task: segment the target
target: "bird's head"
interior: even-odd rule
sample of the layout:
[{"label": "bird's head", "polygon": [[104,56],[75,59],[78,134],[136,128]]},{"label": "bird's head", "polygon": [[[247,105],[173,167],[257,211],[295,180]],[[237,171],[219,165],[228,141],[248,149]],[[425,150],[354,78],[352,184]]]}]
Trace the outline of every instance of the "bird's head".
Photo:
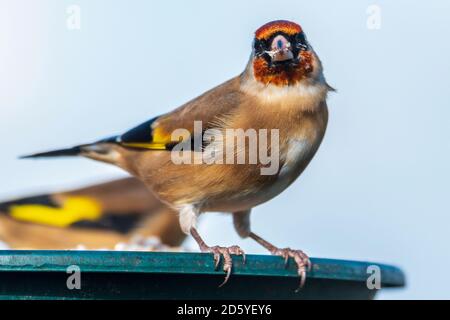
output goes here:
[{"label": "bird's head", "polygon": [[253,74],[255,80],[264,85],[287,86],[296,84],[306,79],[319,77],[322,73],[320,62],[307,40],[305,35],[300,25],[289,21],[280,20],[266,23],[256,31],[253,46],[252,56],[248,67]]}]

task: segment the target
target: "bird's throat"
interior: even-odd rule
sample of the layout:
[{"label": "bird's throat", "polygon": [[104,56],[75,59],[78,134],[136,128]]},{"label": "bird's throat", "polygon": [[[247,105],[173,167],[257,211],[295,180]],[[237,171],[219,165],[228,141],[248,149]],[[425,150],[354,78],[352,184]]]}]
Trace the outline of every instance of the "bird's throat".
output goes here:
[{"label": "bird's throat", "polygon": [[313,56],[308,52],[302,52],[300,55],[299,63],[290,65],[271,65],[264,57],[258,57],[253,60],[253,73],[256,80],[265,85],[285,86],[294,85],[307,77],[313,70]]}]

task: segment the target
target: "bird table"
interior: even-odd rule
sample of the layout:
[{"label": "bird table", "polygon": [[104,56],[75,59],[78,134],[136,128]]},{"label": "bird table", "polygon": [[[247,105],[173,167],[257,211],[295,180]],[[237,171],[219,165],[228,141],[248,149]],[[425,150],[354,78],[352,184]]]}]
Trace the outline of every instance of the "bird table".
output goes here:
[{"label": "bird table", "polygon": [[[6,250],[0,252],[0,299],[188,299],[373,299],[381,285],[381,290],[396,287],[403,287],[405,282],[404,275],[401,270],[393,266],[375,263],[339,260],[312,258],[313,268],[307,275],[306,285],[299,291],[295,292],[299,282],[294,261],[290,261],[286,267],[281,257],[261,255],[248,255],[244,265],[241,257],[234,258],[232,276],[226,285],[219,288],[224,278],[222,269],[214,270],[214,262],[211,254],[194,253],[98,251],[19,251]],[[369,278],[378,276],[378,286],[376,278]]]}]

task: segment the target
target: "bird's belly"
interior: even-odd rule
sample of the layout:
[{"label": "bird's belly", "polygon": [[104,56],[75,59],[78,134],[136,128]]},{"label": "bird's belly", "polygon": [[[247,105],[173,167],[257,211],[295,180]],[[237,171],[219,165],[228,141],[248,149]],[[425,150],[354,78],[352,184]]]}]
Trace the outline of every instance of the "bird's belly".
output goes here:
[{"label": "bird's belly", "polygon": [[275,179],[271,179],[271,183],[267,183],[260,187],[255,187],[256,192],[248,193],[243,195],[237,194],[231,199],[218,201],[212,205],[211,211],[220,211],[233,212],[247,210],[268,201],[283,192],[300,175],[315,153],[314,143],[305,139],[291,139],[289,142],[288,147],[285,153],[280,155],[280,162],[282,165],[279,170]]}]

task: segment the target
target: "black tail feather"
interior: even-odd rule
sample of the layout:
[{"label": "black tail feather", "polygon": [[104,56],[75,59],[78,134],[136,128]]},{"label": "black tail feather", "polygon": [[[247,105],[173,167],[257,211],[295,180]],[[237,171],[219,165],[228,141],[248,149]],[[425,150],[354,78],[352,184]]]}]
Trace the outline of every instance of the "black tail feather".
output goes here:
[{"label": "black tail feather", "polygon": [[32,204],[43,205],[56,208],[57,206],[53,201],[50,196],[51,195],[38,195],[40,196],[35,196],[24,198],[14,200],[0,203],[0,213],[8,213],[9,210],[11,206],[16,205],[21,205]]},{"label": "black tail feather", "polygon": [[[21,159],[44,158],[53,157],[59,157],[76,156],[80,155],[84,151],[95,151],[90,149],[105,144],[116,144],[118,140],[118,136],[113,136],[108,138],[100,140],[94,143],[79,145],[71,148],[55,150],[51,151],[22,156],[18,158]],[[96,150],[96,152],[103,151],[100,149]]]},{"label": "black tail feather", "polygon": [[45,152],[28,155],[22,156],[18,158],[21,159],[28,159],[37,158],[54,157],[75,156],[79,155],[82,151],[82,146],[76,146],[76,147]]}]

